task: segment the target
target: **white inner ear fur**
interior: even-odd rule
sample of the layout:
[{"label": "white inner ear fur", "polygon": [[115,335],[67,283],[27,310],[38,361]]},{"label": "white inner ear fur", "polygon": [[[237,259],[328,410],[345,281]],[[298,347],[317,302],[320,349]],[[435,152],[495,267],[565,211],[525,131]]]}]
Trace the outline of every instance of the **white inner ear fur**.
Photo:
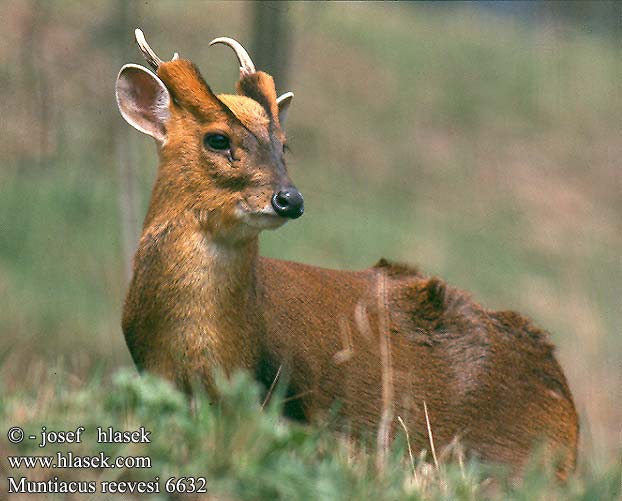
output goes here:
[{"label": "white inner ear fur", "polygon": [[118,107],[123,118],[131,125],[138,130],[153,137],[161,143],[166,139],[165,125],[170,116],[169,106],[170,102],[170,95],[165,85],[155,74],[146,68],[133,64],[126,64],[121,70],[117,78],[115,91]]},{"label": "white inner ear fur", "polygon": [[288,113],[289,106],[291,103],[294,96],[293,92],[286,92],[277,98],[277,102],[279,113],[279,122],[282,128],[284,129]]}]

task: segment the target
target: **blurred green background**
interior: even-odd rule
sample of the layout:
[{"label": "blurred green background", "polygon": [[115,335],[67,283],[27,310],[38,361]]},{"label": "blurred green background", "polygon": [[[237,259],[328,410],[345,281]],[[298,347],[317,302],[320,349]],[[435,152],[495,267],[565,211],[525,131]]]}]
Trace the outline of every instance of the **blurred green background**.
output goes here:
[{"label": "blurred green background", "polygon": [[[133,254],[156,170],[156,151],[152,141],[124,124],[113,99],[116,73],[127,62],[144,64],[133,40],[133,27],[141,26],[153,48],[164,58],[176,51],[198,64],[210,85],[218,92],[232,93],[239,68],[231,51],[207,46],[215,36],[233,36],[258,54],[257,65],[276,73],[278,90],[296,93],[288,124],[290,174],[306,198],[306,216],[262,237],[262,254],[324,266],[351,269],[371,266],[380,256],[411,263],[464,289],[488,307],[520,310],[551,331],[582,417],[582,460],[607,462],[622,455],[622,136],[622,10],[617,3],[536,4],[318,3],[270,3],[262,8],[247,2],[150,1],[143,2],[0,1],[4,28],[0,36],[0,299],[0,342],[2,385],[4,394],[54,384],[60,371],[79,382],[97,370],[107,373],[131,363],[120,328],[121,309]],[[280,23],[257,33],[266,16]]]}]

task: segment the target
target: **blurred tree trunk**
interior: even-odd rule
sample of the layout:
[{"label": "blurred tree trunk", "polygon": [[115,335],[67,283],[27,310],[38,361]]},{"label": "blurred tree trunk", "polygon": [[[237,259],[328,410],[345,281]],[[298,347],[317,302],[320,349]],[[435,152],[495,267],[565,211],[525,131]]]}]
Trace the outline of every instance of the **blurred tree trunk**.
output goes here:
[{"label": "blurred tree trunk", "polygon": [[21,52],[21,63],[25,85],[32,88],[31,98],[24,104],[31,128],[36,138],[29,143],[32,148],[30,155],[24,155],[28,164],[33,163],[38,167],[45,165],[44,159],[52,155],[54,148],[52,139],[51,112],[52,94],[45,63],[41,53],[46,50],[44,38],[49,18],[51,3],[40,0],[34,0],[30,5],[30,9],[20,46]]},{"label": "blurred tree trunk", "polygon": [[[135,170],[136,166],[131,154],[132,150],[129,136],[117,113],[112,116],[112,127],[114,131],[116,158],[116,171],[118,191],[118,199],[121,234],[121,246],[125,275],[128,282],[131,277],[131,265],[140,229],[140,223],[138,213],[138,194]],[[137,3],[118,0],[112,18],[111,36],[114,49],[120,65],[131,60],[133,46],[131,42],[133,38],[133,24],[137,17]]]},{"label": "blurred tree trunk", "polygon": [[253,42],[251,54],[257,68],[270,74],[274,77],[277,87],[277,92],[281,93],[287,89],[287,79],[290,50],[290,37],[288,17],[289,7],[288,2],[272,1],[253,2]]}]

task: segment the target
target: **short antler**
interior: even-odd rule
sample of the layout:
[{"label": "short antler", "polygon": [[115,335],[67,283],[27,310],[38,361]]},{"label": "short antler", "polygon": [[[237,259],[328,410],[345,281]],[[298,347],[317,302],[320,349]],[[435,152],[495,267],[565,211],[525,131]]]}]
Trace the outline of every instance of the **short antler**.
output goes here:
[{"label": "short antler", "polygon": [[[158,68],[163,62],[155,53],[148,44],[141,29],[137,28],[135,31],[135,39],[142,53],[146,60],[154,70],[157,70]],[[180,59],[178,53],[174,53],[172,60]]]},{"label": "short antler", "polygon": [[220,37],[211,41],[209,46],[220,43],[231,47],[234,51],[240,63],[240,77],[242,78],[247,75],[252,74],[256,72],[255,66],[251,58],[246,50],[240,43],[233,39],[228,37]]}]

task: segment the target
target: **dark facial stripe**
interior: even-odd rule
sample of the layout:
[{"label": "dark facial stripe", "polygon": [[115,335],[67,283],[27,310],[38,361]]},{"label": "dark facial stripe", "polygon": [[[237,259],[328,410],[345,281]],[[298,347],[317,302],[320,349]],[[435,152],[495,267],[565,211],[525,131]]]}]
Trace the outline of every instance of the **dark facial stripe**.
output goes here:
[{"label": "dark facial stripe", "polygon": [[215,172],[211,174],[212,179],[217,187],[228,190],[233,192],[237,192],[242,191],[251,184],[252,180],[251,176],[246,174],[234,175],[224,175]]}]

